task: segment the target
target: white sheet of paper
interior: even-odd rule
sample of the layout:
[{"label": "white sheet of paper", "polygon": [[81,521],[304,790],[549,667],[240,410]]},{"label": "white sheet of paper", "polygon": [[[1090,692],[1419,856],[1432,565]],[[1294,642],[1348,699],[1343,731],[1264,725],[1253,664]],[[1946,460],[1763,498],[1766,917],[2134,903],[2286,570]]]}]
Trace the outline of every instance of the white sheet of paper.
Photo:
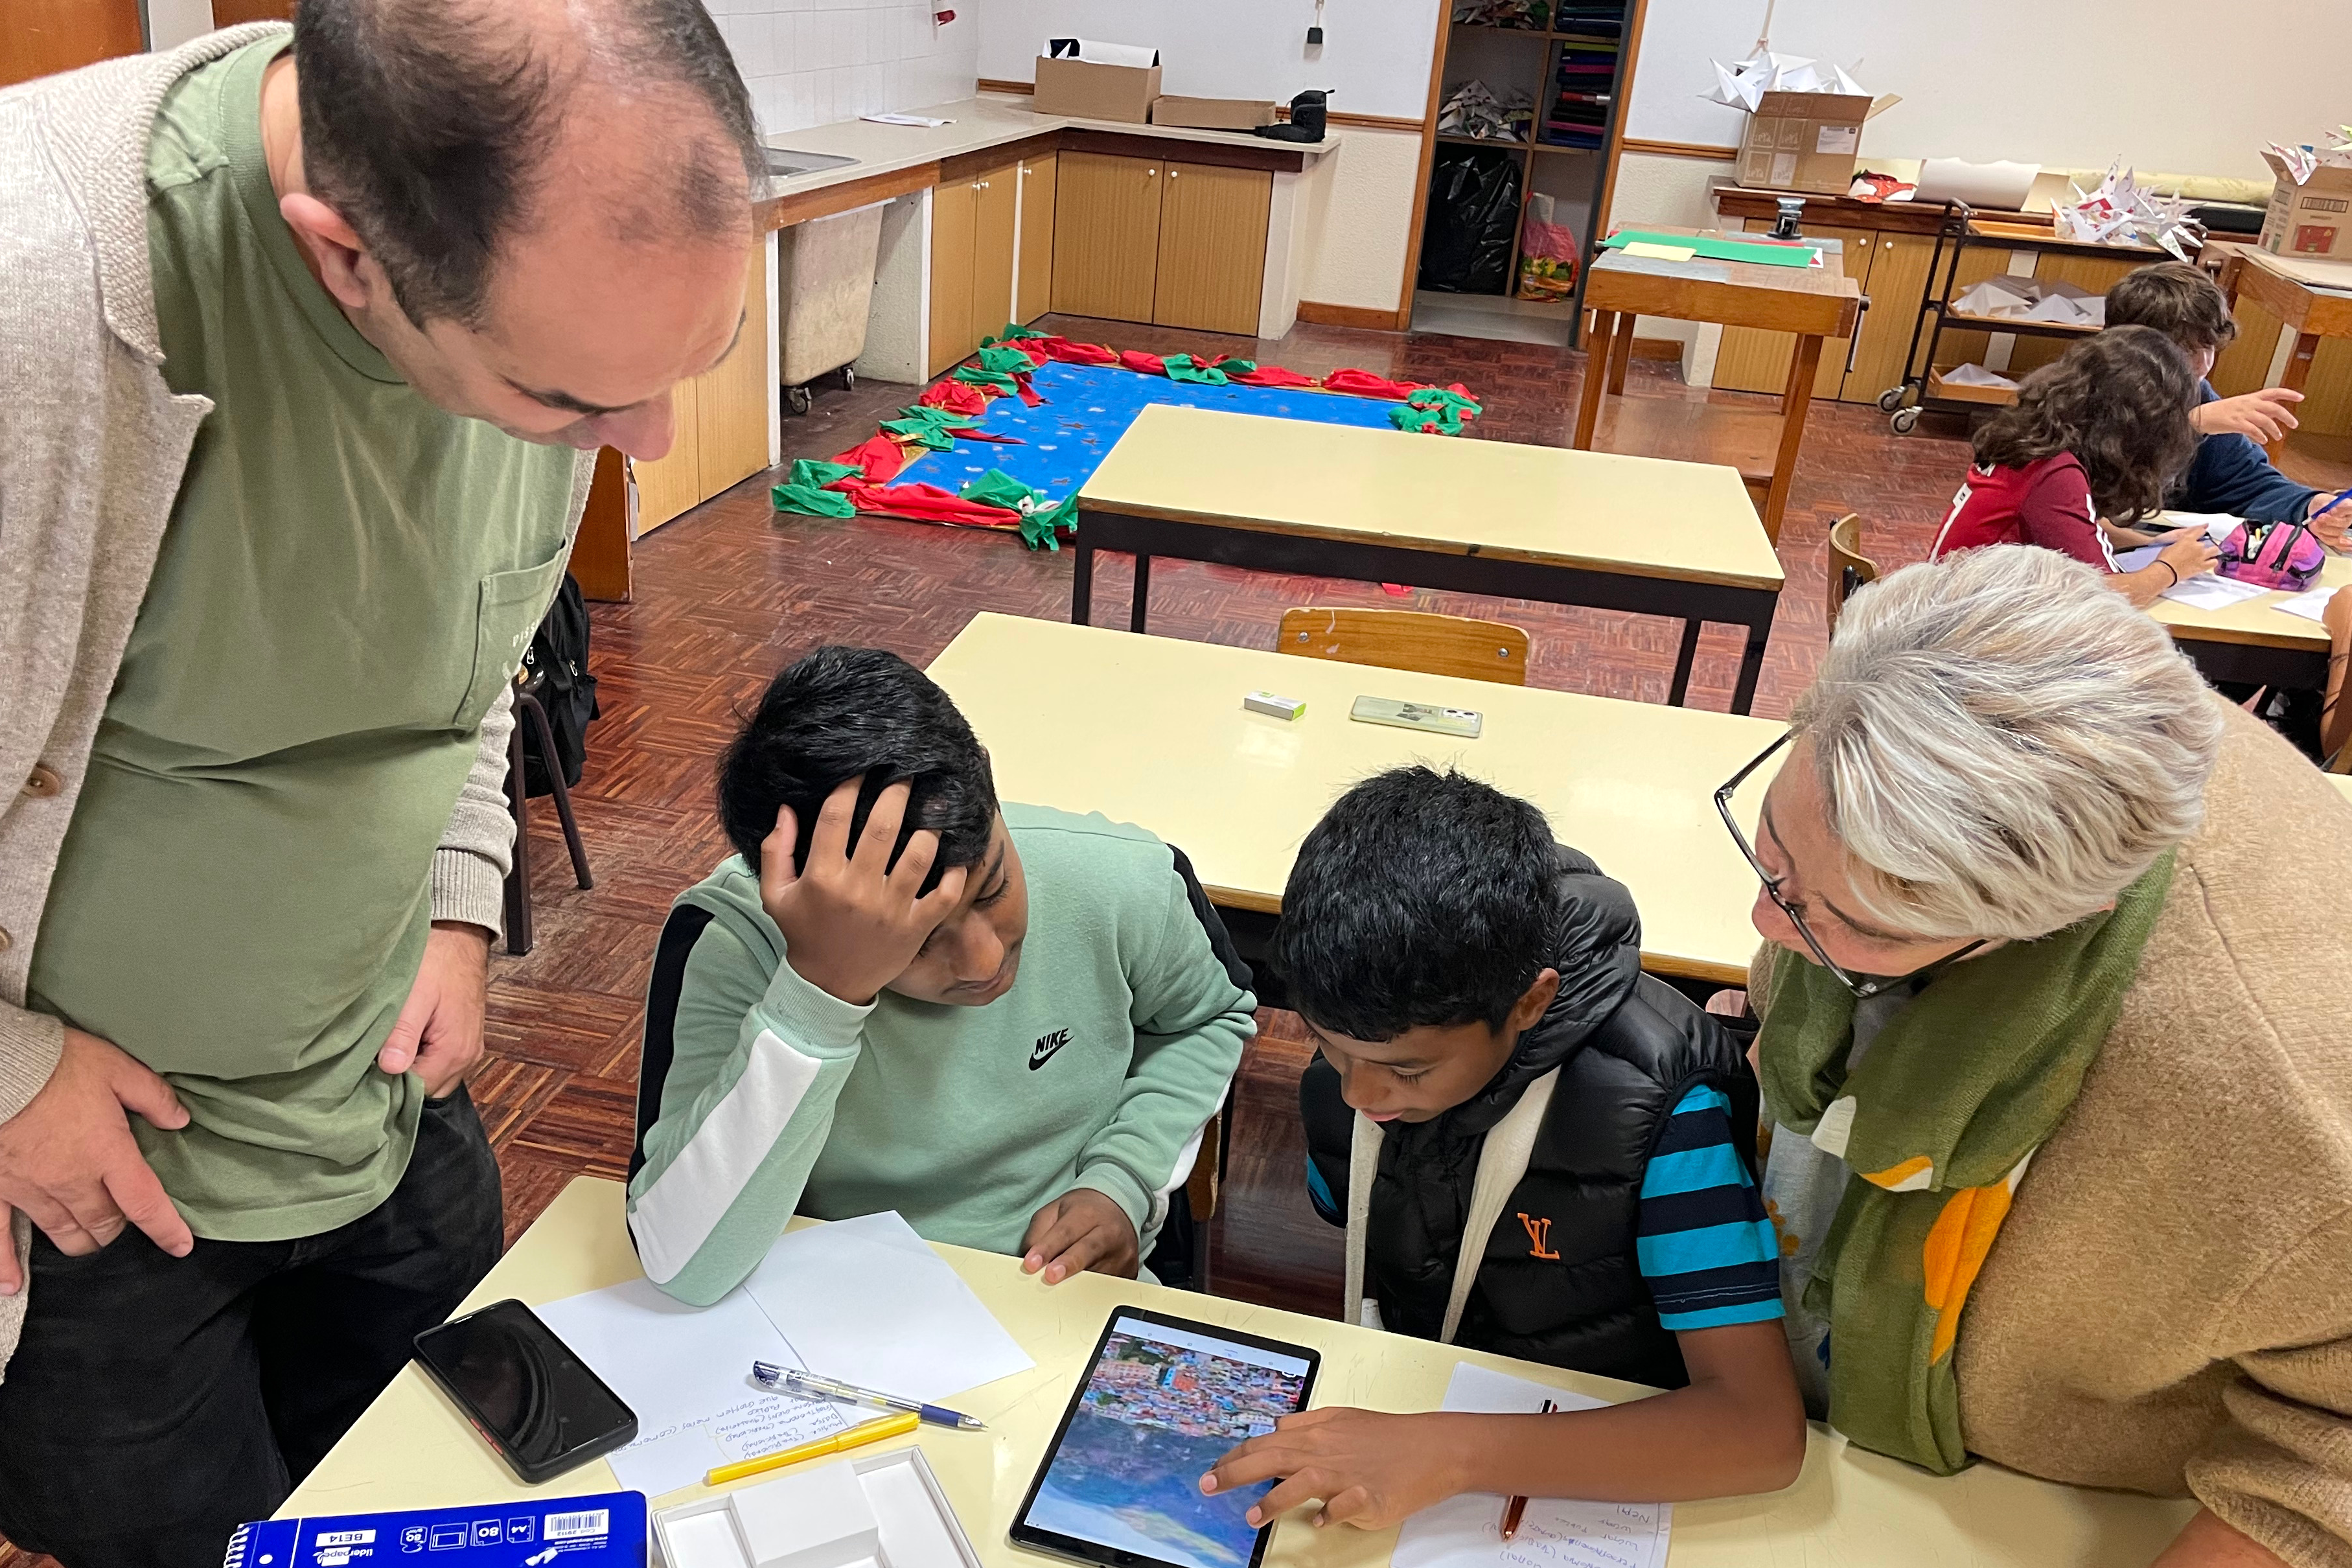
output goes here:
[{"label": "white sheet of paper", "polygon": [[2277,602],[2273,608],[2317,622],[2322,620],[2327,605],[2336,591],[2335,587],[2321,586]]},{"label": "white sheet of paper", "polygon": [[[1514,1541],[1502,1542],[1498,1531],[1506,1499],[1489,1494],[1462,1494],[1410,1517],[1402,1528],[1391,1568],[1661,1568],[1666,1561],[1672,1505],[1610,1503],[1544,1499],[1530,1500]],[[1563,1409],[1590,1409],[1602,1403],[1461,1362],[1454,1369],[1442,1408],[1448,1411],[1496,1414],[1535,1413],[1548,1398]]]},{"label": "white sheet of paper", "polygon": [[922,128],[941,128],[954,123],[953,119],[930,117],[898,112],[867,114],[862,117],[866,121],[892,125]]},{"label": "white sheet of paper", "polygon": [[777,1240],[743,1288],[817,1373],[904,1398],[932,1403],[1035,1365],[953,1270],[893,1211],[791,1232]]},{"label": "white sheet of paper", "polygon": [[2270,591],[2258,585],[2207,573],[2188,579],[2164,590],[2159,596],[2200,609],[2217,610],[2259,596]]},{"label": "white sheet of paper", "polygon": [[2147,521],[2136,525],[2147,532],[2165,532],[2202,524],[2210,541],[2218,545],[2242,524],[2242,520],[2231,514],[2193,512],[2182,510],[2167,510],[2159,515],[2159,520]]},{"label": "white sheet of paper", "polygon": [[764,1454],[844,1430],[856,1412],[849,1406],[793,1399],[759,1388],[749,1376],[755,1359],[802,1366],[793,1347],[751,1298],[740,1289],[700,1310],[673,1300],[643,1279],[547,1304],[538,1310],[541,1320],[621,1396],[638,1415],[640,1436],[609,1458],[621,1486],[656,1496],[698,1481],[714,1466]]},{"label": "white sheet of paper", "polygon": [[2118,571],[2122,573],[2135,572],[2146,568],[2156,559],[2165,546],[2160,543],[2153,543],[2117,552],[2115,558]]}]

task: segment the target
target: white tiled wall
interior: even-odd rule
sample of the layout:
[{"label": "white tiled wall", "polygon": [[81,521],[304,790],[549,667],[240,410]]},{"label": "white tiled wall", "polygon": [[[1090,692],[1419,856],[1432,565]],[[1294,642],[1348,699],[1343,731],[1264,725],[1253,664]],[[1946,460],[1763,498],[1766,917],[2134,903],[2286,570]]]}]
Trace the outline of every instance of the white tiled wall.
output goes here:
[{"label": "white tiled wall", "polygon": [[[705,0],[747,81],[764,132],[771,135],[876,112],[907,110],[968,98],[974,92],[978,56],[978,0],[939,0],[938,5],[910,5],[902,0]],[[955,22],[936,26],[934,10],[957,10]]]}]

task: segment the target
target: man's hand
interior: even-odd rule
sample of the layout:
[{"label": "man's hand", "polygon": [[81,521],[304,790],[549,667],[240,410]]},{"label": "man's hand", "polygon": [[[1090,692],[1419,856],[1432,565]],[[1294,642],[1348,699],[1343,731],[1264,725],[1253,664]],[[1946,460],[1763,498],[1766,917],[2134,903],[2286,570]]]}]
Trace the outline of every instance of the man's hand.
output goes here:
[{"label": "man's hand", "polygon": [[106,1040],[68,1026],[59,1064],[47,1083],[20,1113],[0,1125],[0,1295],[15,1295],[24,1287],[20,1261],[6,1234],[15,1209],[23,1209],[63,1253],[80,1257],[111,1244],[128,1223],[137,1225],[163,1252],[184,1258],[193,1248],[193,1235],[142,1155],[129,1127],[125,1110],[136,1111],[158,1129],[177,1130],[188,1124],[188,1114],[163,1079]]},{"label": "man's hand", "polygon": [[2344,552],[2352,548],[2352,542],[2347,542],[2347,532],[2352,532],[2352,496],[2338,501],[2333,492],[2322,491],[2315,494],[2307,505],[2305,520],[2317,538],[2332,551]]},{"label": "man's hand", "polygon": [[2200,434],[2240,433],[2265,446],[2279,440],[2285,431],[2296,428],[2299,423],[2291,408],[2305,398],[2302,393],[2277,386],[2201,405],[2192,411],[2192,424]]},{"label": "man's hand", "polygon": [[912,835],[894,868],[889,863],[912,787],[903,781],[881,791],[850,853],[849,828],[862,779],[841,783],[820,810],[805,868],[794,870],[797,819],[789,806],[780,807],[774,828],[761,846],[760,882],[762,905],[785,939],[789,963],[804,980],[845,1002],[864,1006],[910,964],[933,930],[960,904],[969,872],[966,867],[950,868],[928,897],[917,895],[940,850],[938,834],[926,828]]},{"label": "man's hand", "polygon": [[1255,1527],[1316,1498],[1325,1504],[1313,1521],[1318,1525],[1346,1522],[1369,1530],[1384,1529],[1465,1489],[1448,1462],[1427,1415],[1396,1415],[1339,1406],[1283,1416],[1274,1432],[1244,1442],[1221,1460],[1199,1483],[1203,1493],[1217,1494],[1274,1479],[1280,1481],[1246,1516]]},{"label": "man's hand", "polygon": [[415,1070],[429,1098],[438,1099],[453,1091],[483,1054],[488,959],[491,933],[476,925],[453,921],[434,923],[415,984],[377,1058],[381,1070],[396,1075]]},{"label": "man's hand", "polygon": [[1056,1284],[1080,1271],[1100,1272],[1128,1279],[1136,1278],[1140,1265],[1139,1237],[1124,1210],[1105,1193],[1080,1186],[1044,1207],[1032,1219],[1024,1237],[1022,1270],[1029,1275],[1042,1272],[1045,1284]]}]

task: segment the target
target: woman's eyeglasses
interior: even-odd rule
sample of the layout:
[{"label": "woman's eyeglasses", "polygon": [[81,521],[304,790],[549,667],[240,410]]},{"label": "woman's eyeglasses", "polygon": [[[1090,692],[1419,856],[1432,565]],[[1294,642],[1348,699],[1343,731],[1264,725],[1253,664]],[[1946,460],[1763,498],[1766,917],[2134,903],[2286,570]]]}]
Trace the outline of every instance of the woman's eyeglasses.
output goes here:
[{"label": "woman's eyeglasses", "polygon": [[1985,945],[1981,938],[1906,975],[1892,979],[1873,977],[1858,978],[1831,958],[1800,910],[1780,893],[1779,878],[1766,868],[1736,821],[1730,806],[1731,798],[1745,781],[1791,741],[1794,731],[1785,731],[1714,793],[1715,804],[1727,831],[1759,879],[1767,895],[1789,920],[1818,963],[1858,1000],[1870,998],[1899,986],[1912,986],[1929,978]]}]

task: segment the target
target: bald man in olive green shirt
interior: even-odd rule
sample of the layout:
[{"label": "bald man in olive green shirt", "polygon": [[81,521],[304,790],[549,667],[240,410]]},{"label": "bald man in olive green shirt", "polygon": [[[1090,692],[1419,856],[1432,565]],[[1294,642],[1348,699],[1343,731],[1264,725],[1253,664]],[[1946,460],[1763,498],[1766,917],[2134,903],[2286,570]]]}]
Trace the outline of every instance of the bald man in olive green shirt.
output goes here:
[{"label": "bald man in olive green shirt", "polygon": [[[0,763],[31,781],[0,809],[0,1213],[16,1220],[0,1258],[0,1534],[73,1567],[215,1563],[234,1526],[270,1512],[498,1256],[503,1233],[497,1166],[461,1081],[480,1051],[486,963],[511,831],[498,793],[512,674],[562,576],[597,447],[656,458],[669,446],[668,389],[726,354],[740,322],[757,135],[722,43],[695,0],[529,0],[478,12],[435,0],[305,0],[299,29],[251,27],[0,93],[0,231],[10,246],[0,331],[0,658],[24,677],[0,696]],[[541,175],[586,166],[592,143],[614,194],[562,189]],[[629,99],[633,132],[569,108]]]}]

